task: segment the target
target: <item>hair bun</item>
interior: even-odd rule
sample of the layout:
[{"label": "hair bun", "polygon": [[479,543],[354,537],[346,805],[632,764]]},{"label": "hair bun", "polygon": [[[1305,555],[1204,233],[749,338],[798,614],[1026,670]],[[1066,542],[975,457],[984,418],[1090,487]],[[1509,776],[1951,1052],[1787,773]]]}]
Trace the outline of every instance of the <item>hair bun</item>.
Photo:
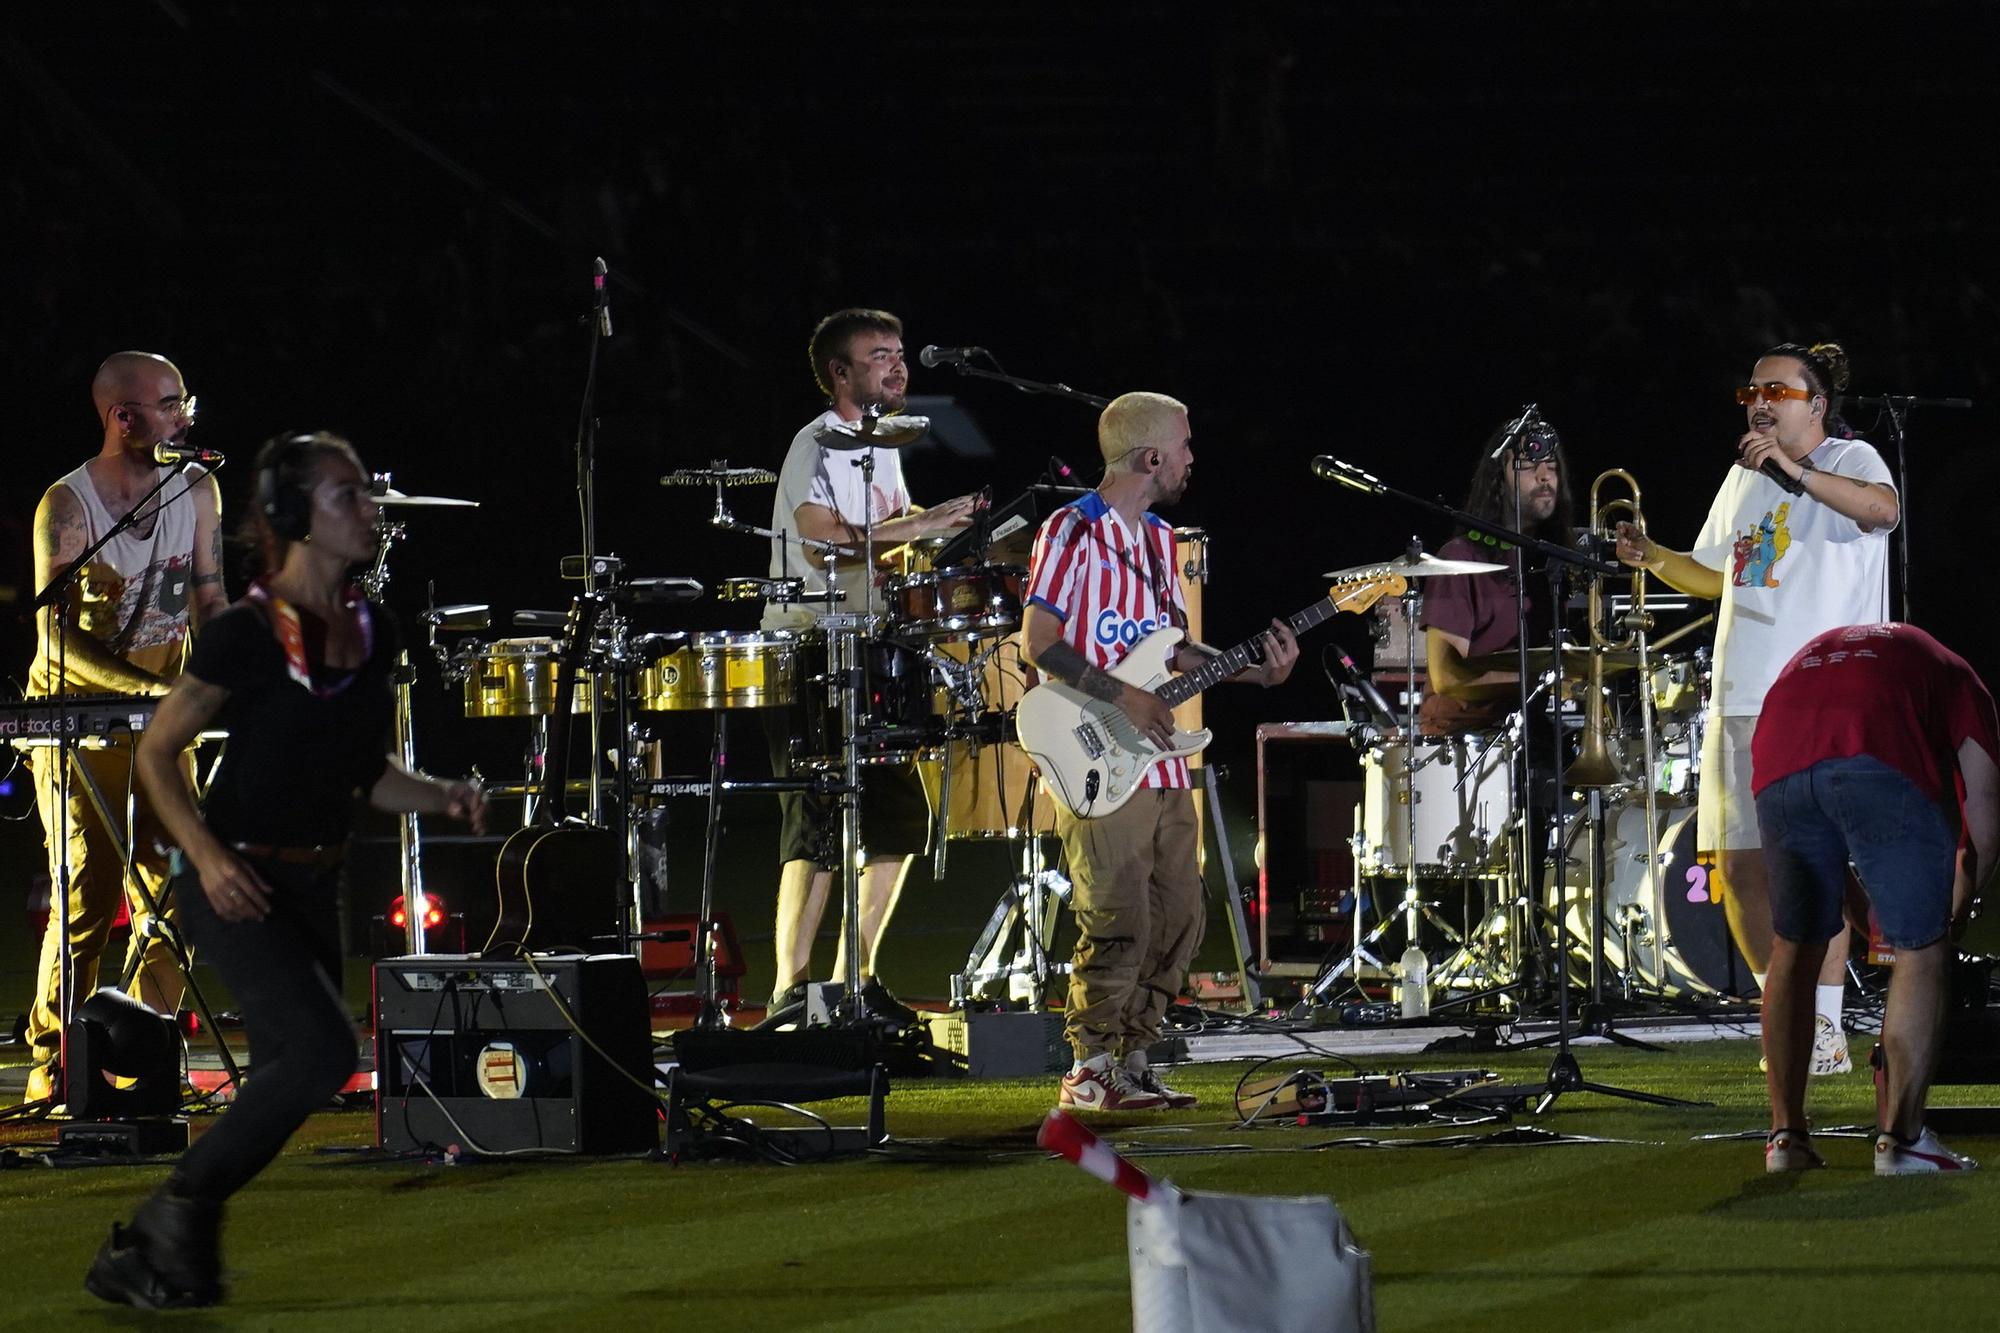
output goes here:
[{"label": "hair bun", "polygon": [[1840,344],[1831,342],[1813,344],[1808,350],[1809,354],[1825,366],[1828,385],[1836,393],[1846,391],[1850,381],[1850,376],[1848,355]]}]

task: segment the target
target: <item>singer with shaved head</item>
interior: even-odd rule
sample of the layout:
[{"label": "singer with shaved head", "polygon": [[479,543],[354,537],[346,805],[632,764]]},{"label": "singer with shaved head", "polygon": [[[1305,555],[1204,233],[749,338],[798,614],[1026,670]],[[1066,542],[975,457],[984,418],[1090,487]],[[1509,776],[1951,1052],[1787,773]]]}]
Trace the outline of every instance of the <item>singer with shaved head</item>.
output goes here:
[{"label": "singer with shaved head", "polygon": [[[221,573],[220,491],[206,470],[190,466],[183,481],[170,482],[137,520],[81,569],[61,602],[40,612],[28,694],[163,695],[180,672],[193,629],[227,606]],[[92,396],[102,435],[99,452],[47,488],[34,521],[35,578],[40,588],[135,507],[159,478],[155,448],[180,444],[191,424],[195,404],[176,365],[159,354],[131,351],[107,357],[93,378]],[[72,780],[65,809],[57,749],[44,749],[31,758],[54,884],[67,850],[73,995],[88,996],[97,986],[98,962],[126,885],[107,829],[78,781]],[[156,898],[167,877],[161,830],[132,778],[130,742],[73,752],[119,819],[128,796],[134,808],[132,848],[135,869]],[[37,990],[26,1027],[34,1061],[27,1089],[30,1102],[54,1097],[60,1044],[59,980],[62,963],[60,912],[52,909],[40,956]],[[138,968],[132,994],[163,1013],[175,1011],[183,986],[165,942],[148,930],[148,905],[134,892],[129,903]]]}]

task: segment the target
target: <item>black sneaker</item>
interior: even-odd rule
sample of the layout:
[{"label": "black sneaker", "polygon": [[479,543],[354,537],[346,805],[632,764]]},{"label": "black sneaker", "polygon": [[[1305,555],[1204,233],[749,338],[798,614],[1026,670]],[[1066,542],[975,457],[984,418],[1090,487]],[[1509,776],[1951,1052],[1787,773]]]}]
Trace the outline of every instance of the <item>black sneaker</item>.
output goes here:
[{"label": "black sneaker", "polygon": [[861,997],[863,1006],[870,1015],[890,1022],[902,1028],[914,1028],[919,1024],[920,1017],[917,1011],[902,1003],[877,978],[870,978],[862,984]]}]

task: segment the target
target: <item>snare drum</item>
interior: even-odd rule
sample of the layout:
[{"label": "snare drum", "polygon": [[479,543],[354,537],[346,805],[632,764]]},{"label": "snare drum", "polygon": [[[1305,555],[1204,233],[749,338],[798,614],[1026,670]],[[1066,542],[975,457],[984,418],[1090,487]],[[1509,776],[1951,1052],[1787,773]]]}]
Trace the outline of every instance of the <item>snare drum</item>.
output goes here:
[{"label": "snare drum", "polygon": [[692,635],[684,647],[657,660],[641,672],[638,696],[640,708],[653,711],[683,711],[763,708],[790,705],[795,699],[799,637],[788,630],[751,633],[713,632]]},{"label": "snare drum", "polygon": [[[864,765],[903,763],[934,750],[943,740],[943,724],[933,713],[930,663],[922,651],[888,640],[861,640],[856,655],[865,668],[868,692],[857,704],[865,728],[888,732],[866,740],[860,759]],[[824,636],[816,633],[800,641],[791,746],[793,767],[835,770],[845,766],[844,737],[839,713],[829,708],[827,685],[827,646]]]},{"label": "snare drum", "polygon": [[1442,877],[1490,877],[1504,873],[1507,862],[1507,827],[1512,810],[1512,746],[1506,739],[1473,732],[1463,736],[1424,741],[1413,747],[1399,741],[1377,743],[1364,757],[1364,870],[1371,875],[1398,876],[1414,867],[1418,874]]},{"label": "snare drum", "polygon": [[[550,637],[503,639],[487,644],[472,658],[464,683],[464,712],[468,718],[526,717],[550,714],[555,706],[558,641]],[[588,711],[591,673],[580,672],[572,701],[572,712]]]},{"label": "snare drum", "polygon": [[888,634],[900,638],[934,640],[973,640],[1007,634],[1019,626],[1028,571],[1020,565],[990,564],[950,566],[932,571],[893,576],[883,582],[883,596],[888,615]]}]

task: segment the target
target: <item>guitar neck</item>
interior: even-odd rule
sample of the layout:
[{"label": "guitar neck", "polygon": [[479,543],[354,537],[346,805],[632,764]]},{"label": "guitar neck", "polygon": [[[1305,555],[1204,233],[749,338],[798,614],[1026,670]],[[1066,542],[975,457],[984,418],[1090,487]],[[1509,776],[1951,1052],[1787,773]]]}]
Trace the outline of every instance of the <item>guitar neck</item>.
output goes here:
[{"label": "guitar neck", "polygon": [[[1160,685],[1153,692],[1171,706],[1177,706],[1213,685],[1239,674],[1255,662],[1253,638],[1205,661],[1195,668]],[[1345,608],[1348,600],[1359,595],[1365,589],[1355,588],[1323,599],[1288,618],[1288,622],[1295,634],[1301,635],[1319,626]]]}]

